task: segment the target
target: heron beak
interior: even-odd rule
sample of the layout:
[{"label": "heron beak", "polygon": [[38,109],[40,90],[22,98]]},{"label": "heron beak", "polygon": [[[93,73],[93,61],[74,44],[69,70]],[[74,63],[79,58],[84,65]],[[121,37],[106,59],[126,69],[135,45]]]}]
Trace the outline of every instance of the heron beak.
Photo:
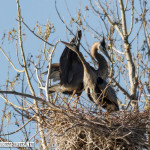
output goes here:
[{"label": "heron beak", "polygon": [[69,46],[71,44],[63,41],[60,41],[67,46],[68,45]]},{"label": "heron beak", "polygon": [[75,52],[76,51],[74,47],[73,48],[72,44],[62,41],[60,41],[64,44],[70,49]]}]

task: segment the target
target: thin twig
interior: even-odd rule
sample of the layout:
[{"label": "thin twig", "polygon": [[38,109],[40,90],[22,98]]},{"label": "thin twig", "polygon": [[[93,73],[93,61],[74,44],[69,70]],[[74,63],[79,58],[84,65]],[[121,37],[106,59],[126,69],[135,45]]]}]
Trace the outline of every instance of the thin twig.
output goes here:
[{"label": "thin twig", "polygon": [[[30,29],[28,25],[23,21],[23,18],[21,18],[21,22],[26,26],[28,30],[32,33],[38,38],[47,44],[51,46],[55,46],[54,45],[48,42],[39,36],[35,33],[34,32],[34,31]],[[17,19],[17,21],[18,21],[18,20]]]},{"label": "thin twig", "polygon": [[10,59],[8,57],[2,48],[0,47],[1,50],[4,55],[10,64],[11,64],[15,71],[20,72],[21,73],[25,71],[24,69],[22,70],[18,70],[14,65]]},{"label": "thin twig", "polygon": [[18,132],[19,131],[29,123],[34,117],[34,116],[26,122],[23,126],[19,128],[15,131],[11,132],[7,134],[8,133],[4,134],[0,134],[0,136],[4,136],[13,134]]}]

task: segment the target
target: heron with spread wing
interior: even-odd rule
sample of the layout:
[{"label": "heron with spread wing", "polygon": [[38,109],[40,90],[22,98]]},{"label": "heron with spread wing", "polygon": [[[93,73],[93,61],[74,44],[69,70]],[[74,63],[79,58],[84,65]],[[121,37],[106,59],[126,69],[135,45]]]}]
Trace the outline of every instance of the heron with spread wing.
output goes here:
[{"label": "heron with spread wing", "polygon": [[[78,98],[80,96],[83,90],[83,67],[81,62],[76,53],[72,51],[67,47],[66,46],[60,58],[60,63],[52,64],[51,68],[50,79],[53,79],[53,81],[60,81],[60,83],[54,85],[49,88],[49,92],[51,93],[56,92],[60,92],[66,94],[73,94],[71,95],[77,94]],[[75,45],[77,50],[79,51],[80,42],[82,34],[81,30],[79,30],[76,35],[71,41],[70,44],[71,44]],[[47,73],[46,71],[45,73]]]},{"label": "heron with spread wing", "polygon": [[[105,64],[102,63],[105,62],[104,60],[100,59],[102,55],[100,55],[97,51],[98,49],[103,50],[101,49],[105,50],[102,43],[95,43],[93,46],[93,54],[91,53],[95,59],[97,59],[99,66],[100,67],[96,70],[87,63],[81,52],[79,52],[76,46],[70,43],[68,43],[61,41],[64,44],[70,49],[76,53],[82,63],[84,72],[83,79],[84,88],[86,92],[86,93],[90,100],[96,103],[96,105],[100,106],[107,110],[109,112],[118,111],[119,109],[118,103],[117,101],[117,97],[115,92],[111,86],[99,75],[101,71],[101,67]],[[104,68],[104,73],[105,71],[105,66]]]}]

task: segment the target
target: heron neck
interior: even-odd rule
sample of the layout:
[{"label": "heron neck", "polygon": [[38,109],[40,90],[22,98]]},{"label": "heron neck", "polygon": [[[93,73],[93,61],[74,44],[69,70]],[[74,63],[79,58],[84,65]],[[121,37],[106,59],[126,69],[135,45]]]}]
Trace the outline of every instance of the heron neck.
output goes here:
[{"label": "heron neck", "polygon": [[108,75],[108,65],[106,60],[101,54],[97,54],[96,57],[97,62],[98,60],[98,67],[97,71],[100,77],[104,79],[107,79]]},{"label": "heron neck", "polygon": [[99,47],[99,43],[97,42],[93,44],[91,48],[91,54],[93,58],[97,60],[98,64],[98,67],[97,72],[100,77],[104,79],[107,79],[108,75],[108,65],[106,60],[101,54],[97,52]]},{"label": "heron neck", "polygon": [[84,70],[88,71],[90,68],[89,64],[88,64],[82,54],[83,53],[76,51],[78,52],[76,52],[79,58],[80,59],[83,66]]}]

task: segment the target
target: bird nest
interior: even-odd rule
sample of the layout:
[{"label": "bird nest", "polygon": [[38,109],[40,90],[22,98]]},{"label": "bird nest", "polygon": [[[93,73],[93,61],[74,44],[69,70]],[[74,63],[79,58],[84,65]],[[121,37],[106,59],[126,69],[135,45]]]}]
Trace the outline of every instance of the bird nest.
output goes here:
[{"label": "bird nest", "polygon": [[44,119],[44,123],[41,123],[46,131],[47,137],[49,142],[49,146],[51,149],[68,150],[75,150],[82,149],[97,150],[101,149],[112,150],[132,150],[150,149],[150,112],[148,111],[139,112],[125,111],[119,111],[115,113],[109,114],[102,111],[98,112],[83,110],[73,109],[69,108],[62,108],[57,110],[53,110],[49,109],[49,111],[43,112],[47,119]]}]

